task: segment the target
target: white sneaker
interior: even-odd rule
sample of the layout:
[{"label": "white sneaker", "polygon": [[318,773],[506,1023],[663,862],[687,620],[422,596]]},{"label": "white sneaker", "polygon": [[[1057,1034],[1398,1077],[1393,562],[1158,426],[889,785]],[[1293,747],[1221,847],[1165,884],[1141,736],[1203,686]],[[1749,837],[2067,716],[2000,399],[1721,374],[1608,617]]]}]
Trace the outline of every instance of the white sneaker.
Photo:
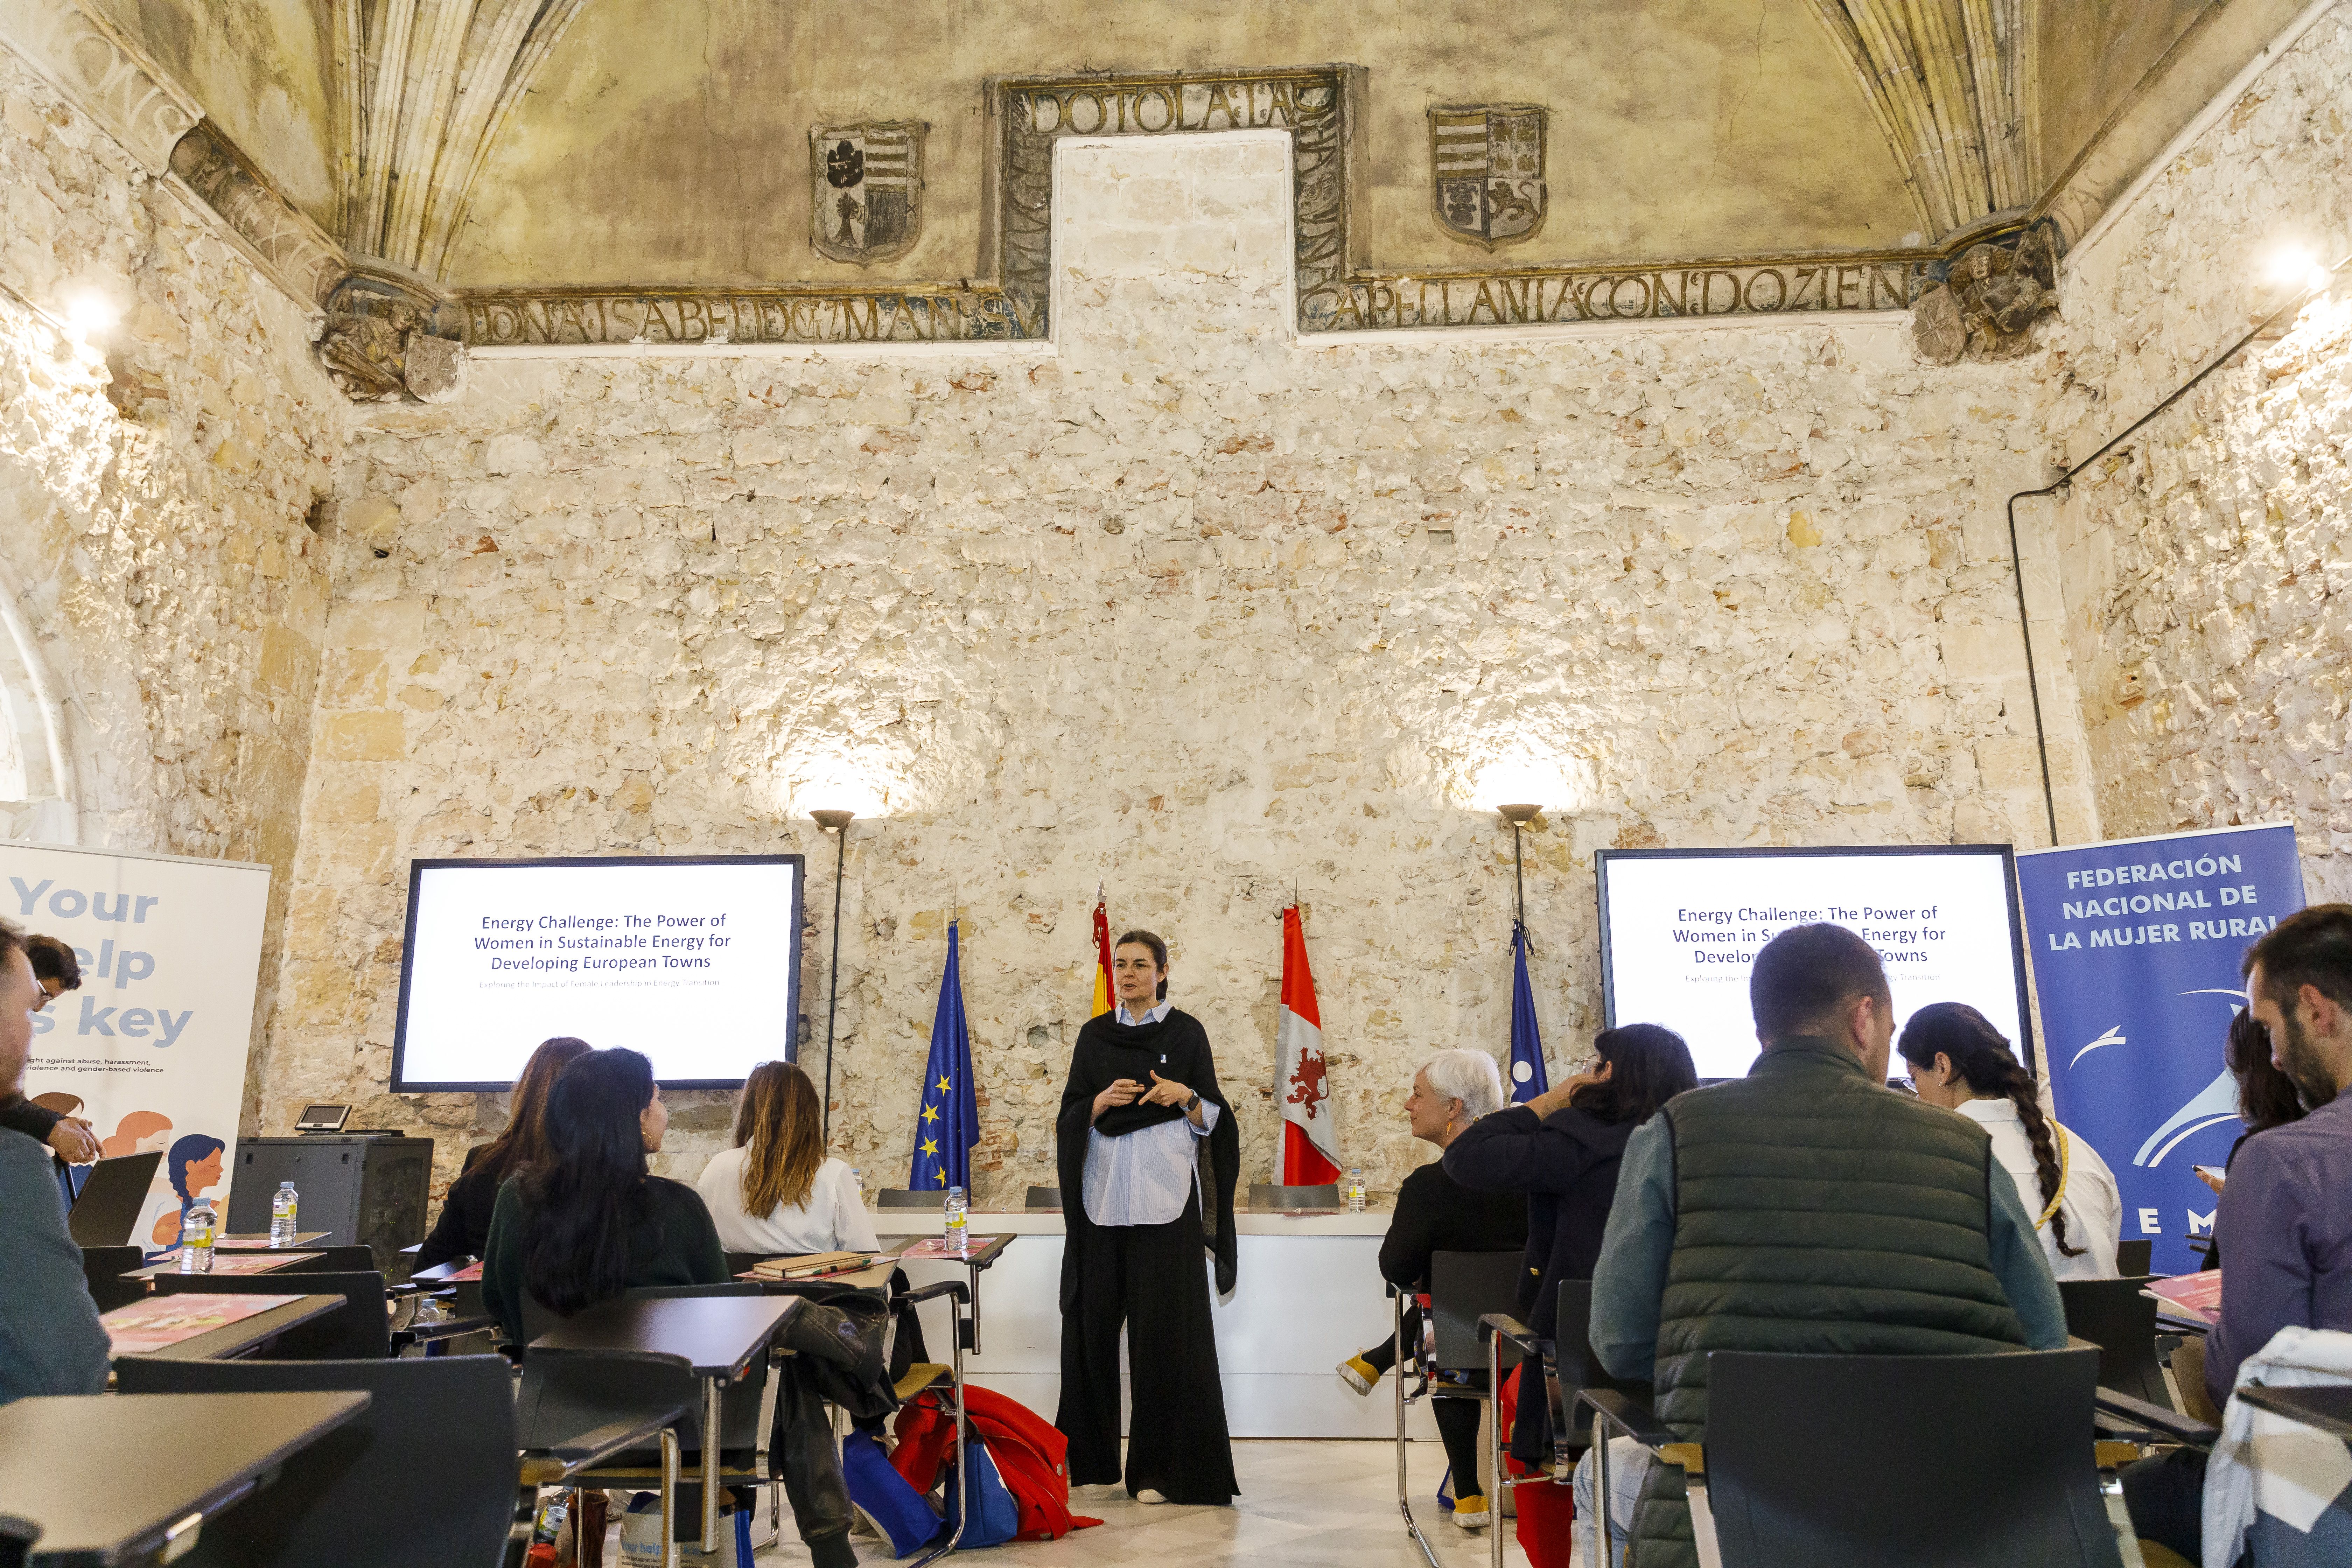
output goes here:
[{"label": "white sneaker", "polygon": [[1139,1503],[1149,1505],[1157,1505],[1165,1504],[1167,1500],[1164,1495],[1156,1489],[1146,1488],[1139,1490],[1136,1495],[1136,1500]]}]

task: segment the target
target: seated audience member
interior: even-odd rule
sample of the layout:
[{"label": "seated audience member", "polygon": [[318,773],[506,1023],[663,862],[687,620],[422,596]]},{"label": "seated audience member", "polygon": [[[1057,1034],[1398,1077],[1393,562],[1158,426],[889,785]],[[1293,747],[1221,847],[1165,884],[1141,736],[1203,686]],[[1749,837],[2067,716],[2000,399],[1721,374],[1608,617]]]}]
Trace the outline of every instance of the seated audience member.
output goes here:
[{"label": "seated audience member", "polygon": [[[0,1128],[20,1132],[45,1145],[66,1165],[87,1164],[100,1157],[100,1142],[87,1120],[26,1100],[18,1089],[0,1095]],[[29,1011],[41,1013],[53,998],[79,987],[82,977],[72,948],[53,936],[33,935],[22,940],[36,984]]]},{"label": "seated audience member", "polygon": [[[2002,1178],[1984,1129],[1886,1088],[1893,1028],[1892,997],[1877,953],[1853,931],[1828,923],[1790,927],[1759,950],[1749,973],[1750,1003],[1762,1051],[1747,1077],[1679,1095],[1629,1139],[1595,1276],[1591,1345],[1612,1376],[1654,1383],[1658,1417],[1687,1440],[1703,1442],[1706,1418],[1706,1355],[1721,1348],[1859,1354],[1951,1353],[2063,1347],[2067,1338],[2061,1299],[2014,1183]],[[1695,1568],[1696,1558],[1680,1468],[1658,1465],[1647,1476],[1632,1531],[1642,1568]],[[1889,1166],[1888,1148],[1906,1151],[1899,1167]]]},{"label": "seated audience member", "polygon": [[[68,1234],[47,1151],[18,1132],[0,1129],[0,1405],[29,1395],[103,1394],[109,1369],[110,1342],[84,1280],[80,1251]],[[18,1095],[33,1035],[30,1018],[40,993],[18,928],[0,919],[0,1094]]]},{"label": "seated audience member", "polygon": [[1992,1139],[1994,1157],[2014,1181],[2056,1279],[2106,1279],[2119,1277],[2116,1256],[2121,1224],[2121,1199],[2112,1173],[2094,1148],[2044,1114],[2036,1098],[2034,1079],[2012,1056],[2008,1040],[1980,1013],[1964,1004],[1937,1003],[1918,1009],[1906,1023],[1898,1046],[1921,1101],[1959,1113],[1984,1127]]},{"label": "seated audience member", "polygon": [[[1527,1205],[1520,1194],[1472,1192],[1454,1180],[1443,1161],[1433,1161],[1413,1170],[1401,1184],[1378,1262],[1383,1277],[1402,1291],[1425,1289],[1433,1252],[1497,1252],[1519,1247],[1527,1240]],[[1412,1136],[1445,1151],[1469,1128],[1501,1107],[1505,1097],[1494,1058],[1476,1049],[1454,1048],[1436,1053],[1416,1071],[1405,1107]],[[1487,1524],[1490,1511],[1481,1489],[1477,1439],[1481,1405],[1476,1400],[1448,1397],[1431,1401],[1452,1471],[1455,1500],[1454,1522],[1467,1529]],[[1367,1394],[1396,1361],[1392,1337],[1340,1364],[1339,1374],[1358,1394]],[[1404,1329],[1408,1345],[1421,1334],[1418,1309],[1408,1309]]]},{"label": "seated audience member", "polygon": [[734,1146],[713,1156],[696,1183],[725,1248],[731,1252],[800,1255],[836,1251],[878,1252],[880,1247],[854,1174],[845,1162],[825,1155],[819,1097],[805,1072],[791,1062],[759,1063],[747,1077],[734,1131]]},{"label": "seated audience member", "polygon": [[[1528,1199],[1527,1268],[1521,1279],[1520,1310],[1537,1336],[1553,1338],[1560,1281],[1591,1279],[1618,1182],[1621,1157],[1632,1133],[1674,1097],[1697,1086],[1692,1058],[1682,1037],[1657,1025],[1633,1024],[1603,1032],[1593,1040],[1598,1064],[1530,1100],[1479,1121],[1448,1145],[1444,1161],[1447,1173],[1472,1191],[1524,1193]],[[1549,1455],[1549,1402],[1522,1398],[1511,1447],[1522,1462],[1539,1462]]]},{"label": "seated audience member", "polygon": [[[2325,903],[2288,915],[2248,950],[2242,964],[2252,1016],[2266,1029],[2274,1061],[2310,1110],[2303,1118],[2247,1138],[2237,1151],[2220,1199],[2215,1235],[2228,1239],[2218,1321],[2205,1342],[2205,1385],[2215,1407],[2226,1409],[2242,1362],[2261,1352],[2279,1331],[2288,1326],[2352,1331],[2352,905]],[[2137,1533],[2197,1562],[2202,1556],[2203,1455],[2183,1449],[2128,1467],[2121,1473],[2126,1501]]]},{"label": "seated audience member", "polygon": [[[2199,1169],[2198,1175],[2218,1196],[2225,1190],[2226,1175],[2248,1140],[2263,1131],[2302,1119],[2306,1110],[2294,1085],[2273,1059],[2269,1033],[2247,1008],[2235,1013],[2225,1039],[2224,1064],[2236,1082],[2239,1111],[2244,1129],[2233,1142],[2223,1164],[2224,1177],[2213,1178]],[[2206,1254],[2205,1268],[2217,1269],[2221,1267],[2219,1217]]]},{"label": "seated audience member", "polygon": [[484,1255],[499,1191],[506,1179],[546,1157],[545,1107],[550,1089],[565,1068],[592,1049],[586,1042],[568,1036],[543,1040],[529,1058],[511,1092],[508,1125],[495,1139],[467,1152],[460,1175],[450,1184],[439,1219],[420,1247],[412,1268],[420,1269]]},{"label": "seated audience member", "polygon": [[668,1118],[646,1058],[630,1049],[606,1049],[583,1054],[561,1073],[548,1097],[545,1116],[546,1159],[505,1181],[498,1195],[484,1258],[483,1297],[512,1342],[526,1342],[525,1298],[558,1316],[569,1316],[637,1287],[724,1283],[730,1277],[709,1213],[690,1186],[646,1173],[646,1155],[660,1149]]}]

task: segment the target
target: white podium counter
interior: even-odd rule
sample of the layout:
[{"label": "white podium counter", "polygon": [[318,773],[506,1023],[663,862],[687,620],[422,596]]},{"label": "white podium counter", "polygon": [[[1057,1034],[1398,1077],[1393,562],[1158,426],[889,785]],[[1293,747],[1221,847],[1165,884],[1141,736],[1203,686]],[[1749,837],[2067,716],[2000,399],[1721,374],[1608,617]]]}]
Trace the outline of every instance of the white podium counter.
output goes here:
[{"label": "white podium counter", "polygon": [[[1394,1394],[1385,1379],[1370,1398],[1349,1392],[1333,1370],[1341,1361],[1392,1333],[1392,1308],[1377,1268],[1378,1248],[1391,1217],[1385,1211],[1305,1215],[1237,1214],[1237,1279],[1232,1296],[1212,1300],[1229,1429],[1235,1437],[1391,1437]],[[978,1384],[1018,1399],[1049,1421],[1058,1406],[1061,1325],[1059,1297],[1064,1227],[1059,1214],[973,1212],[968,1219],[971,1236],[1013,1234],[1020,1237],[980,1279],[982,1352],[967,1361],[968,1374]],[[944,1221],[936,1210],[872,1210],[877,1233],[884,1238],[940,1234]],[[946,1361],[949,1348],[945,1304],[933,1302],[920,1310],[932,1360]],[[963,1266],[933,1258],[907,1263],[908,1277],[918,1287],[966,1274]],[[1436,1435],[1424,1403],[1409,1411],[1413,1435],[1433,1439]]]}]

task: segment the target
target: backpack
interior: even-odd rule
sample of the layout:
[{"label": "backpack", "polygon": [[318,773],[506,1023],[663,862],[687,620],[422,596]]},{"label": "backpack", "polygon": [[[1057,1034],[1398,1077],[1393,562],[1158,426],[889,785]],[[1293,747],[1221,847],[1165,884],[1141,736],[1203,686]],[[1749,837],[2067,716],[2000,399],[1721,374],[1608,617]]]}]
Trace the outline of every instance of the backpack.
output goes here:
[{"label": "backpack", "polygon": [[[1053,1540],[1102,1521],[1069,1513],[1066,1436],[1014,1399],[969,1384],[964,1389],[967,1428],[974,1440],[984,1445],[1004,1488],[1018,1510],[1017,1540]],[[891,1461],[911,1486],[921,1491],[934,1486],[953,1443],[953,1417],[929,1393],[900,1412],[897,1427],[898,1444]]]}]

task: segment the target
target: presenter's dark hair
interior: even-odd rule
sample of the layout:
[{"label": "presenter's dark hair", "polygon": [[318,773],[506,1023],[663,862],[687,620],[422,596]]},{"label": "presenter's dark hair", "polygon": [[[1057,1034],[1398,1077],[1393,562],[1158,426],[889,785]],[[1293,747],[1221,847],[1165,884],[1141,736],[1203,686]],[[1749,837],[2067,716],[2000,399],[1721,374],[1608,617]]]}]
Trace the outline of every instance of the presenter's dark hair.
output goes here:
[{"label": "presenter's dark hair", "polygon": [[73,948],[60,939],[47,935],[33,935],[22,942],[37,979],[54,979],[59,982],[61,993],[76,990],[81,986],[81,973]]},{"label": "presenter's dark hair", "polygon": [[656,1091],[648,1058],[631,1049],[593,1050],[573,1061],[558,1078],[548,1099],[545,1121],[548,1156],[519,1177],[530,1216],[523,1241],[522,1284],[544,1306],[565,1317],[621,1294],[626,1286],[631,1213],[643,1203],[647,1163],[639,1119]]},{"label": "presenter's dark hair", "polygon": [[1938,1054],[1947,1058],[1975,1094],[2005,1096],[2016,1109],[2032,1150],[2042,1205],[2051,1209],[2049,1224],[2059,1252],[2065,1257],[2082,1256],[2085,1249],[2070,1244],[2063,1208],[2054,1206],[2061,1192],[2061,1169],[2055,1131],[2038,1103],[2033,1076],[2014,1058],[2008,1039],[1975,1008],[1958,1003],[1936,1003],[1917,1009],[1906,1023],[1898,1041],[1902,1056],[1916,1069],[1932,1068]]},{"label": "presenter's dark hair", "polygon": [[1154,932],[1139,929],[1129,931],[1118,938],[1113,949],[1131,944],[1146,946],[1153,954],[1155,964],[1162,973],[1154,999],[1164,1000],[1167,994],[1166,970],[1168,965],[1168,951],[1165,942]]},{"label": "presenter's dark hair", "polygon": [[555,1082],[568,1066],[592,1050],[588,1043],[576,1037],[560,1037],[544,1040],[527,1061],[511,1091],[508,1125],[478,1156],[473,1169],[486,1177],[493,1189],[509,1176],[546,1158],[545,1114],[548,1098]]},{"label": "presenter's dark hair", "polygon": [[4,963],[10,953],[27,950],[27,941],[22,928],[4,918],[0,918],[0,963]]},{"label": "presenter's dark hair", "polygon": [[2267,997],[2290,1016],[2302,985],[2310,984],[2341,1006],[2352,1010],[2352,905],[2335,903],[2311,906],[2285,917],[2245,952],[2241,973],[2250,978],[2256,964],[2262,968]]},{"label": "presenter's dark hair", "polygon": [[1594,1047],[1601,1059],[1610,1065],[1611,1074],[1607,1081],[1582,1086],[1570,1096],[1570,1106],[1611,1124],[1641,1125],[1675,1096],[1698,1086],[1694,1063],[1685,1038],[1670,1029],[1652,1024],[1631,1024],[1605,1031],[1594,1038]]},{"label": "presenter's dark hair", "polygon": [[1748,985],[1752,1013],[1759,1038],[1768,1043],[1825,1021],[1840,1005],[1859,994],[1887,1001],[1892,996],[1877,953],[1859,935],[1843,926],[1825,922],[1788,928],[1764,945],[1753,963]]},{"label": "presenter's dark hair", "polygon": [[2252,1134],[2300,1120],[2306,1112],[2292,1080],[2274,1064],[2268,1030],[2252,1016],[2251,1010],[2241,1008],[2232,1018],[2225,1043],[2225,1064],[2237,1082],[2240,1114]]},{"label": "presenter's dark hair", "polygon": [[815,1175],[824,1158],[822,1106],[808,1075],[794,1063],[772,1061],[755,1065],[747,1078],[734,1132],[734,1146],[747,1150],[740,1179],[744,1211],[751,1215],[764,1217],[782,1206],[803,1206],[811,1194]]}]

